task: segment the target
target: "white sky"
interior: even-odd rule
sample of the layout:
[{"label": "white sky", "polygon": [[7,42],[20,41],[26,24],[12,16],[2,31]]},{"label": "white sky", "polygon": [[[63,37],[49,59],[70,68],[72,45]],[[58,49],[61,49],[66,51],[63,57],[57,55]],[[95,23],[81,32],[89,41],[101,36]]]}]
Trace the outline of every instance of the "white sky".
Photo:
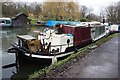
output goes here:
[{"label": "white sky", "polygon": [[120,0],[78,0],[80,5],[84,5],[88,7],[89,8],[93,8],[95,10],[93,12],[97,14],[98,13],[102,10],[104,10],[106,6],[107,7],[109,5],[115,3],[113,2],[117,2],[120,1]]},{"label": "white sky", "polygon": [[[80,5],[84,5],[84,6],[87,6],[88,8],[92,8],[94,11],[93,11],[95,14],[99,14],[100,11],[102,10],[104,10],[105,7],[107,7],[108,5],[112,4],[112,3],[120,1],[120,0],[74,0],[74,1],[78,1]],[[44,0],[25,0],[23,1],[23,0],[11,0],[16,2],[17,1],[17,2],[43,2]],[[71,0],[48,0],[53,2],[53,1],[59,1],[62,2],[62,1],[71,1]],[[9,1],[9,0],[4,0],[4,1]],[[73,0],[72,0],[73,1]]]}]

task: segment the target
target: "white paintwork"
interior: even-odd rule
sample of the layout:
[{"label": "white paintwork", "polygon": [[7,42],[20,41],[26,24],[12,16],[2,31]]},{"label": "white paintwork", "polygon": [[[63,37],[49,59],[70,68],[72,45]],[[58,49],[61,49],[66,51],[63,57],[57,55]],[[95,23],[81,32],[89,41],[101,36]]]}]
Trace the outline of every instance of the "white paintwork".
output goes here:
[{"label": "white paintwork", "polygon": [[105,36],[107,34],[105,33],[102,34],[95,38],[93,38],[93,41],[95,41]]},{"label": "white paintwork", "polygon": [[[71,54],[75,52],[73,51],[67,53],[54,56],[48,56],[38,55],[32,54],[31,57],[43,59],[51,59],[52,60],[52,64],[55,64],[53,63],[57,62],[57,58],[63,57]],[[25,54],[26,56],[30,56],[30,54],[26,53]]]},{"label": "white paintwork", "polygon": [[[11,26],[11,19],[9,18],[0,18],[0,26]],[[10,23],[7,23],[8,20]]]},{"label": "white paintwork", "polygon": [[87,25],[91,22],[81,22],[82,25],[89,26]]},{"label": "white paintwork", "polygon": [[105,27],[106,35],[109,35],[110,31],[110,28],[109,23],[104,23]]},{"label": "white paintwork", "polygon": [[[56,31],[52,30],[50,30],[46,31],[43,35],[44,35],[46,36],[38,35],[38,39],[42,41],[44,39],[45,43],[49,43],[48,44],[51,42],[51,46],[50,51],[54,50],[52,49],[57,50],[59,47],[59,52],[56,53],[66,52],[65,51],[68,46],[67,42],[68,38],[70,40],[69,47],[73,46],[73,36],[69,36],[66,34],[55,34]],[[47,46],[48,45],[45,46],[46,48]],[[63,47],[60,46],[61,44],[62,46]],[[42,43],[43,43],[44,42],[42,42]]]},{"label": "white paintwork", "polygon": [[118,31],[119,26],[114,24],[115,25],[111,25],[110,27],[110,31]]},{"label": "white paintwork", "polygon": [[92,25],[101,25],[101,22],[95,21],[93,21],[88,24]]},{"label": "white paintwork", "polygon": [[60,50],[60,46],[57,46],[58,45],[64,45],[61,47],[61,52],[64,52],[67,47],[68,47],[67,42],[68,38],[70,41],[69,45],[70,43],[69,47],[73,46],[73,36],[69,36],[66,34],[55,34],[51,36],[50,39],[46,40],[46,42],[51,42],[51,46],[55,46],[57,47],[51,47],[51,51],[53,49],[57,50],[58,47]]},{"label": "white paintwork", "polygon": [[[49,56],[45,55],[47,56],[42,55],[38,55],[32,54],[31,57],[38,58],[51,59],[55,57],[58,58],[66,56],[71,54],[75,52],[73,51],[67,53],[54,56]],[[26,56],[30,56],[30,54],[26,53],[25,54]]]},{"label": "white paintwork", "polygon": [[36,39],[36,38],[29,35],[17,35],[18,38],[23,38],[21,39],[29,40]]},{"label": "white paintwork", "polygon": [[[45,55],[47,56],[42,55],[38,55],[32,54],[32,57],[41,58],[47,59],[51,59],[52,60],[52,64],[55,64],[53,63],[57,62],[57,58],[63,57],[69,55],[73,53],[74,51],[66,53],[60,54],[59,53],[65,52],[66,48],[74,46],[73,45],[73,36],[69,36],[66,34],[56,34],[56,31],[51,29],[46,30],[48,31],[44,31],[42,34],[44,35],[38,35],[38,39],[42,41],[43,44],[43,40],[44,38],[44,42],[49,44],[51,42],[50,52],[51,51],[54,49],[55,50],[59,49],[59,52],[55,52],[54,54],[59,54],[55,56],[49,56]],[[68,38],[70,41],[70,42],[68,45],[67,42]],[[26,56],[29,56],[30,54],[25,53]],[[45,45],[45,49],[47,46],[49,45]],[[49,53],[52,54],[54,53]]]},{"label": "white paintwork", "polygon": [[85,27],[85,25],[80,23],[81,24],[71,25],[66,25],[64,26],[73,27]]},{"label": "white paintwork", "polygon": [[99,25],[105,25],[102,23],[97,21],[94,21],[90,22],[81,22],[81,25],[83,25],[87,27],[99,27]]},{"label": "white paintwork", "polygon": [[[107,34],[105,26],[105,24],[99,22],[93,21],[95,22],[91,22],[89,23],[91,28],[91,36],[93,41],[95,41],[103,37]],[[97,30],[101,27],[105,27],[104,28],[105,31],[102,33],[96,36],[96,34],[99,34],[96,32],[96,28]]]}]

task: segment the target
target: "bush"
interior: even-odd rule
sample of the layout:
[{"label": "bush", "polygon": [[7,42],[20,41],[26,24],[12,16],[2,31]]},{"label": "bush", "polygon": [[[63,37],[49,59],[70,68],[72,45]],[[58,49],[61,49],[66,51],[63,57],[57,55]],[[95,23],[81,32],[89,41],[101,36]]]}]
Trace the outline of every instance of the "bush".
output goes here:
[{"label": "bush", "polygon": [[82,22],[86,22],[88,20],[85,18],[81,18],[80,21]]}]

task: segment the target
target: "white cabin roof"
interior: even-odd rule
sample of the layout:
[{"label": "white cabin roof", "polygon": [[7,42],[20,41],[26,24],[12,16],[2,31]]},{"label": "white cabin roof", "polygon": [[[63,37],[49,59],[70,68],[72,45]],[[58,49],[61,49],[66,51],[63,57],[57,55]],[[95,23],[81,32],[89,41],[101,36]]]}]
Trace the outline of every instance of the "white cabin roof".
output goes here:
[{"label": "white cabin roof", "polygon": [[36,38],[29,35],[17,35],[17,38],[20,38],[25,40],[29,40],[36,39]]},{"label": "white cabin roof", "polygon": [[76,24],[78,25],[66,25],[64,26],[73,27],[85,27],[87,26],[80,24]]},{"label": "white cabin roof", "polygon": [[9,18],[0,18],[0,20],[12,20]]},{"label": "white cabin roof", "polygon": [[102,23],[97,21],[93,21],[88,24],[100,24]]}]

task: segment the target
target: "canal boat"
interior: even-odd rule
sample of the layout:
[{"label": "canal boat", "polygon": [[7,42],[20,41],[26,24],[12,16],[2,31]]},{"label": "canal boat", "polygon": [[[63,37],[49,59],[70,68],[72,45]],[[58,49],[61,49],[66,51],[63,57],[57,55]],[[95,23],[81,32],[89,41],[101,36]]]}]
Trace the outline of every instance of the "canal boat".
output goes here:
[{"label": "canal boat", "polygon": [[[43,59],[47,59],[52,61],[52,63],[56,62],[58,58],[61,58],[74,53],[78,48],[88,44],[91,42],[90,29],[90,28],[83,25],[76,26],[72,25],[65,25],[63,26],[62,27],[62,31],[63,29],[62,34],[58,29],[60,28],[54,29],[46,28],[42,31],[44,32],[39,33],[38,37],[33,37],[29,35],[17,35],[18,43],[16,43],[12,44],[14,50],[15,48],[19,54],[22,54],[30,58],[30,57],[32,58]],[[10,52],[13,50],[11,49],[7,50]]]},{"label": "canal boat", "polygon": [[[93,42],[105,36],[106,34],[105,25],[104,25],[99,22],[89,22],[89,26],[88,24],[87,26],[82,24],[76,25],[61,25],[61,24],[57,27],[49,27],[45,28],[42,32],[36,31],[34,32],[37,32],[37,36],[35,37],[33,37],[29,35],[17,35],[18,43],[16,44],[12,44],[14,50],[15,48],[19,53],[24,55],[30,58],[30,57],[33,58],[42,59],[51,60],[53,64],[55,62],[56,62],[58,58],[61,58],[74,53],[78,49],[92,42],[93,40]],[[10,49],[8,50],[12,52],[12,49]]]},{"label": "canal boat", "polygon": [[107,29],[105,24],[101,23],[102,22],[92,21],[94,22],[90,22],[89,21],[88,26],[91,27],[91,35],[92,41],[94,41],[98,40],[103,37],[107,35],[109,33]]},{"label": "canal boat", "polygon": [[116,24],[112,24],[114,25],[110,25],[110,30],[109,28],[110,32],[110,33],[119,32],[120,32],[120,25]]},{"label": "canal boat", "polygon": [[3,27],[11,27],[12,26],[11,21],[11,19],[9,18],[0,18],[0,26]]}]

